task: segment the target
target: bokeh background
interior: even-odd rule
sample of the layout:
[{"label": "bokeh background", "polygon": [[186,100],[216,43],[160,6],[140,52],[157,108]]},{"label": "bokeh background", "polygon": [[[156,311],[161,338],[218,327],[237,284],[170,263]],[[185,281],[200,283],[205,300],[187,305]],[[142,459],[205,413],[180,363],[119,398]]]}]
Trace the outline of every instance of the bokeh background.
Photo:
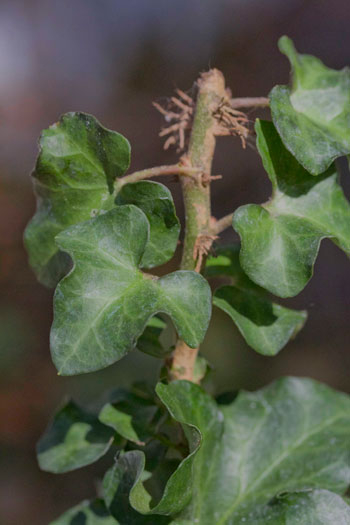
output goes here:
[{"label": "bokeh background", "polygon": [[[64,397],[72,396],[78,401],[94,405],[105,389],[143,379],[156,380],[158,362],[136,352],[103,372],[74,378],[59,378],[50,360],[48,337],[52,314],[52,292],[39,285],[28,266],[22,243],[22,232],[35,207],[29,175],[35,162],[38,134],[66,111],[79,110],[94,114],[103,124],[124,134],[132,144],[132,170],[176,161],[176,152],[163,152],[158,135],[161,119],[150,103],[170,94],[176,86],[188,90],[199,73],[215,66],[222,70],[235,96],[264,96],[275,84],[288,82],[289,68],[287,61],[278,51],[276,44],[282,33],[292,37],[300,51],[318,55],[329,67],[340,68],[350,63],[350,9],[348,0],[129,0],[125,2],[114,0],[1,0],[0,7],[0,336],[0,525],[43,525],[80,500],[93,495],[103,464],[62,476],[56,476],[40,472],[36,463],[34,448],[54,409]],[[215,313],[215,324],[210,329],[202,351],[214,366],[210,387],[216,393],[239,388],[254,389],[281,375],[292,374],[316,378],[350,393],[350,262],[332,243],[324,241],[321,248],[313,279],[302,294],[285,304],[309,309],[309,320],[300,335],[275,358],[260,357],[247,347],[230,320],[223,314]],[[270,188],[257,154],[252,150],[242,151],[238,138],[220,140],[215,159],[215,172],[225,176],[213,186],[213,214],[221,216],[248,202],[261,202],[268,197]],[[345,192],[350,195],[350,177],[345,164],[340,164]],[[170,183],[181,217],[182,211],[177,183]],[[233,239],[233,233],[226,233],[226,240]]]}]

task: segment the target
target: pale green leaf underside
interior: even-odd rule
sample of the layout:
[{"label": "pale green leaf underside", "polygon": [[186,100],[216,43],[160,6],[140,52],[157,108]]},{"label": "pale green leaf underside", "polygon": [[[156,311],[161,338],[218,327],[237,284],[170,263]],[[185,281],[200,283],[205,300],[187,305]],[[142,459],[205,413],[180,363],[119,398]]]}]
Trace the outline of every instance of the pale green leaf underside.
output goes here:
[{"label": "pale green leaf underside", "polygon": [[96,417],[84,411],[72,402],[69,402],[56,414],[52,422],[39,441],[37,447],[37,453],[39,465],[42,470],[55,473],[61,473],[73,470],[90,464],[96,461],[107,452],[113,441],[114,432],[106,426],[100,423]]},{"label": "pale green leaf underside", "polygon": [[269,505],[258,515],[252,517],[251,523],[255,525],[350,525],[350,508],[346,502],[338,495],[326,490],[315,490],[306,492],[292,493],[281,497],[276,501]]},{"label": "pale green leaf underside", "polygon": [[70,254],[74,262],[74,268],[57,286],[54,301],[54,321],[51,332],[51,350],[54,363],[61,374],[70,375],[93,371],[106,367],[122,357],[135,346],[149,319],[160,311],[171,317],[179,335],[191,347],[197,347],[204,338],[211,314],[211,298],[210,289],[205,279],[195,272],[187,271],[178,271],[160,278],[144,274],[138,269],[149,237],[149,224],[143,212],[132,204],[116,208],[100,216],[67,229],[56,238],[59,247]]},{"label": "pale green leaf underside", "polygon": [[82,113],[67,113],[56,123],[42,133],[40,140],[40,152],[33,177],[34,187],[37,197],[37,211],[25,230],[25,242],[29,255],[30,263],[41,282],[53,287],[69,267],[69,258],[61,253],[55,243],[55,236],[71,225],[87,220],[104,211],[109,209],[114,205],[113,184],[116,177],[122,176],[129,167],[130,159],[130,145],[122,135],[104,128],[93,116]]},{"label": "pale green leaf underside", "polygon": [[51,525],[118,525],[118,523],[110,514],[102,500],[96,500],[92,502],[85,501],[66,512],[59,518],[49,524]]},{"label": "pale green leaf underside", "polygon": [[172,196],[169,190],[163,185],[153,181],[141,181],[123,186],[117,195],[116,202],[117,205],[130,204],[136,205],[145,213],[150,225],[150,237],[140,264],[141,268],[150,268],[161,265],[169,260],[174,254],[178,241],[180,229],[180,224],[176,212]]},{"label": "pale green leaf underside", "polygon": [[336,158],[350,153],[350,69],[347,67],[340,71],[333,70],[323,65],[321,61],[313,56],[298,54],[291,40],[286,37],[282,37],[279,42],[279,48],[289,59],[293,70],[292,87],[284,86],[276,86],[270,93],[270,105],[273,121],[286,147],[311,174],[317,175],[326,170]]},{"label": "pale green leaf underside", "polygon": [[150,435],[150,423],[156,412],[157,408],[153,401],[146,399],[135,394],[122,389],[118,389],[113,393],[109,402],[102,407],[99,416],[99,420],[104,424],[111,427],[122,437],[137,444],[144,444],[144,442]]},{"label": "pale green leaf underside", "polygon": [[[201,433],[202,443],[194,459],[192,484],[193,490],[191,503],[177,517],[175,523],[195,523],[199,525],[235,525],[242,522],[251,523],[249,516],[258,515],[274,497],[282,493],[321,488],[342,494],[350,482],[350,401],[348,396],[334,391],[328,387],[308,379],[284,378],[255,393],[242,392],[231,405],[216,406],[211,398],[199,386],[183,381],[158,386],[158,394],[176,419],[195,425]],[[191,431],[185,426],[186,434]]]},{"label": "pale green leaf underside", "polygon": [[307,312],[294,310],[281,306],[273,302],[265,291],[253,283],[244,273],[239,262],[239,244],[221,247],[217,251],[217,257],[212,256],[207,260],[206,274],[211,277],[224,276],[228,277],[232,284],[218,288],[215,292],[212,303],[229,315],[234,322],[249,346],[259,353],[266,355],[276,355],[303,326],[307,317]]},{"label": "pale green leaf underside", "polygon": [[273,193],[270,201],[263,205],[248,204],[239,208],[234,214],[233,227],[240,235],[242,244],[240,260],[243,269],[253,281],[275,294],[282,297],[294,296],[302,290],[312,276],[314,264],[321,240],[327,237],[331,239],[346,253],[350,254],[350,207],[339,184],[336,170],[333,164],[324,174],[315,177],[309,174],[284,147],[272,123],[258,120],[256,126],[258,149],[273,186]]}]

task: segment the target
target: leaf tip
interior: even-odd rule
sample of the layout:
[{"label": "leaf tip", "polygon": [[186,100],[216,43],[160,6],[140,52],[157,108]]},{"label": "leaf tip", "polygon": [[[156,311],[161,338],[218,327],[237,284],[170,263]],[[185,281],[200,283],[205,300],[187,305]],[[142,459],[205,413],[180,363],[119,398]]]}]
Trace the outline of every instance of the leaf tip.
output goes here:
[{"label": "leaf tip", "polygon": [[289,60],[292,66],[295,67],[297,62],[298,54],[295,47],[293,42],[288,36],[284,35],[278,40],[278,47],[281,53],[283,53]]}]

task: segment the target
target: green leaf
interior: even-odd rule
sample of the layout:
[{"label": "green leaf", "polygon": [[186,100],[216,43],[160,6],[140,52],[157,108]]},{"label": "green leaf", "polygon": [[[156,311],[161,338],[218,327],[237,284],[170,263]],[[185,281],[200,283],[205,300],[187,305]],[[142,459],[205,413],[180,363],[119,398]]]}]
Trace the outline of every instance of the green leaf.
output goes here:
[{"label": "green leaf", "polygon": [[37,447],[37,453],[39,465],[42,470],[55,473],[61,473],[73,470],[90,464],[96,461],[106,453],[110,447],[113,441],[114,432],[106,426],[100,423],[95,416],[84,411],[71,401],[56,413],[52,422],[44,434],[39,441]]},{"label": "green leaf", "polygon": [[58,122],[42,133],[40,140],[40,151],[33,177],[34,186],[37,197],[37,211],[26,228],[24,240],[29,256],[30,263],[41,282],[48,286],[54,286],[67,271],[71,262],[66,254],[62,254],[55,243],[55,236],[69,226],[89,219],[109,209],[114,206],[113,185],[115,178],[122,176],[129,167],[130,159],[130,144],[121,134],[105,129],[93,116],[82,113],[66,113]]},{"label": "green leaf", "polygon": [[204,338],[211,314],[211,294],[207,281],[194,271],[178,271],[160,278],[142,273],[138,268],[148,241],[149,225],[145,215],[140,209],[132,205],[125,205],[114,209],[100,216],[67,229],[57,237],[58,246],[71,255],[75,263],[73,271],[61,281],[56,289],[54,301],[55,317],[51,333],[51,346],[53,361],[62,375],[70,375],[93,371],[108,366],[122,357],[135,346],[149,319],[159,311],[171,316],[180,337],[191,347],[196,348]]},{"label": "green leaf", "polygon": [[144,331],[137,341],[137,348],[142,352],[157,358],[164,358],[171,350],[171,348],[165,348],[162,344],[159,339],[166,327],[166,322],[162,320],[159,316],[153,316],[148,322]]},{"label": "green leaf", "polygon": [[215,248],[215,255],[210,255],[207,260],[204,273],[207,278],[226,277],[234,285],[236,285],[242,288],[251,289],[260,294],[266,295],[265,291],[250,280],[241,267],[239,259],[240,246],[239,242],[234,244],[226,245],[222,245]]},{"label": "green leaf", "polygon": [[202,355],[198,354],[195,361],[193,372],[193,382],[194,382],[198,384],[206,377],[210,370],[210,366],[208,362]]},{"label": "green leaf", "polygon": [[145,213],[150,225],[150,237],[140,264],[141,268],[150,268],[161,265],[171,259],[176,249],[180,230],[180,224],[176,212],[172,196],[169,190],[163,185],[153,181],[141,181],[123,186],[117,195],[116,204],[132,204],[137,206]]},{"label": "green leaf", "polygon": [[234,286],[223,286],[216,291],[213,300],[213,304],[228,314],[235,323],[249,346],[262,355],[276,355],[287,343],[303,326],[306,320],[307,314],[305,311],[298,311],[286,308],[270,301],[259,297],[255,293],[240,289]]},{"label": "green leaf", "polygon": [[[346,490],[350,482],[350,396],[336,392],[324,385],[310,379],[283,378],[255,393],[241,392],[231,405],[216,405],[210,396],[197,385],[182,380],[166,385],[158,385],[157,391],[175,419],[194,425],[201,433],[202,443],[195,456],[192,477],[193,494],[191,502],[177,517],[176,523],[197,523],[201,525],[231,525],[242,522],[255,523],[250,516],[259,514],[273,498],[282,493],[321,488],[341,494]],[[186,434],[191,433],[190,429],[184,424]]]},{"label": "green leaf", "polygon": [[96,500],[92,502],[85,501],[66,512],[59,518],[53,522],[51,522],[51,525],[118,525],[118,523],[110,514],[102,500]]},{"label": "green leaf", "polygon": [[272,184],[273,190],[272,198],[264,205],[249,204],[241,207],[234,214],[233,227],[239,233],[242,243],[240,261],[243,269],[253,281],[275,294],[282,297],[294,296],[302,290],[312,276],[314,263],[317,256],[321,239],[328,237],[349,255],[350,251],[350,207],[339,184],[336,169],[333,165],[323,174],[316,177],[309,174],[284,147],[272,123],[264,121],[257,121],[256,126],[258,149]]},{"label": "green leaf", "polygon": [[317,175],[326,170],[336,158],[350,153],[350,69],[347,67],[339,71],[328,68],[318,59],[312,56],[298,54],[291,40],[284,36],[279,41],[279,48],[288,58],[293,69],[292,87],[284,86],[275,86],[270,94],[270,106],[274,123],[286,147],[311,174]]},{"label": "green leaf", "polygon": [[244,273],[239,262],[239,244],[223,247],[217,251],[217,257],[210,257],[207,262],[206,275],[213,276],[224,275],[229,276],[233,285],[220,287],[214,293],[213,304],[229,315],[234,322],[249,346],[263,355],[275,355],[286,345],[290,338],[294,337],[303,326],[307,317],[306,311],[297,311],[279,305],[271,301],[264,290],[253,283]]},{"label": "green leaf", "polygon": [[[200,426],[197,421],[192,421],[192,411],[185,410],[193,402],[202,403],[201,397],[204,392],[200,389],[190,392],[186,388],[187,382],[179,382],[184,386],[183,390],[177,389],[177,397],[175,404],[171,401],[172,391],[170,387],[158,383],[156,390],[159,397],[166,406],[175,420],[183,424],[189,444],[190,453],[179,465],[167,481],[163,494],[158,502],[154,502],[143,484],[143,477],[145,470],[145,454],[141,451],[132,451],[121,455],[113,468],[109,471],[105,481],[105,500],[113,516],[119,521],[126,512],[129,502],[134,510],[145,515],[151,514],[172,515],[177,513],[189,503],[193,487],[192,472],[193,462],[199,446],[201,436],[204,440],[209,434],[202,435],[197,430]],[[206,411],[202,416],[207,425],[215,427],[218,417],[215,402],[207,395],[209,401],[205,407]],[[188,394],[193,394],[192,399],[188,398]],[[178,405],[183,407],[182,411],[178,409]],[[220,434],[213,437],[219,438]]]},{"label": "green leaf", "polygon": [[152,434],[151,429],[151,422],[158,409],[152,400],[146,399],[124,389],[119,389],[113,392],[110,402],[103,407],[99,415],[99,420],[104,424],[113,428],[119,435],[128,440],[140,445],[144,443]]},{"label": "green leaf", "polygon": [[287,494],[281,497],[263,510],[259,516],[254,516],[254,525],[264,525],[267,523],[273,525],[350,525],[350,508],[344,500],[336,494],[325,490],[316,490],[312,491]]},{"label": "green leaf", "polygon": [[[129,494],[135,485],[135,479],[141,478],[144,472],[144,454],[140,451],[131,451],[121,455],[114,466],[108,470],[103,480],[103,489],[105,502],[110,512],[118,521],[119,525],[165,525],[171,521],[167,516],[157,516],[153,515],[149,516],[141,514],[134,509],[130,504],[129,499]],[[150,501],[150,497],[144,489],[138,496],[141,500],[145,498],[148,504]],[[140,487],[143,487],[140,481]]]}]

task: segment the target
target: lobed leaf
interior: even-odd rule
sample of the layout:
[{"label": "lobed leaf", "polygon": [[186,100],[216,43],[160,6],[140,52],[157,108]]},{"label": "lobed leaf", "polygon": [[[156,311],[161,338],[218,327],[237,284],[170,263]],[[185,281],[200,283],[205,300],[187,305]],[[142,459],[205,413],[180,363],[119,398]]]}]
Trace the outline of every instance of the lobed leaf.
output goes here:
[{"label": "lobed leaf", "polygon": [[[252,518],[266,511],[266,506],[275,497],[282,493],[318,489],[329,490],[340,494],[344,493],[350,482],[350,401],[348,396],[334,391],[328,387],[308,379],[283,378],[255,393],[241,392],[231,405],[215,405],[214,401],[198,386],[188,382],[180,381],[157,387],[158,393],[174,417],[196,427],[201,432],[202,442],[194,458],[192,480],[193,492],[191,502],[175,519],[175,523],[197,523],[201,525],[232,525],[243,522],[256,523]],[[311,513],[310,507],[305,505],[305,512],[301,509],[300,513],[304,520]],[[186,435],[190,430],[184,425]]]},{"label": "lobed leaf", "polygon": [[140,208],[145,214],[150,224],[150,236],[142,258],[140,266],[143,268],[150,268],[163,264],[172,258],[176,249],[180,231],[180,225],[176,212],[172,196],[169,190],[163,185],[153,181],[141,181],[124,185],[118,193],[116,200],[117,205],[133,204]]},{"label": "lobed leaf", "polygon": [[160,278],[142,273],[138,268],[148,241],[149,224],[143,212],[132,204],[116,208],[100,216],[67,229],[56,238],[59,247],[70,254],[74,262],[74,268],[59,284],[55,292],[54,305],[55,316],[51,332],[51,349],[54,363],[62,375],[71,375],[98,370],[115,362],[133,348],[150,318],[160,311],[171,317],[180,337],[191,347],[196,348],[204,337],[211,314],[211,298],[210,289],[204,278],[192,271],[178,271]]},{"label": "lobed leaf", "polygon": [[40,151],[33,177],[34,186],[37,197],[37,211],[25,230],[24,241],[29,254],[30,263],[40,282],[48,286],[54,286],[70,267],[70,259],[60,251],[55,242],[55,236],[71,225],[87,220],[114,207],[113,186],[115,178],[122,176],[129,167],[130,159],[130,145],[122,135],[104,128],[93,116],[77,112],[64,114],[58,122],[43,132],[40,138]]},{"label": "lobed leaf", "polygon": [[234,322],[249,346],[262,355],[275,355],[285,346],[290,339],[296,335],[303,326],[307,317],[306,311],[299,311],[290,309],[277,304],[267,297],[266,292],[251,281],[244,273],[239,262],[239,244],[218,248],[217,257],[210,257],[207,262],[206,274],[213,277],[223,275],[229,277],[233,284],[219,287],[214,293],[213,304],[229,315]]},{"label": "lobed leaf", "polygon": [[318,59],[312,56],[298,54],[291,40],[284,36],[279,41],[279,48],[288,58],[291,64],[293,73],[291,89],[287,86],[275,86],[270,94],[270,105],[273,121],[286,147],[298,160],[302,166],[315,176],[326,170],[336,158],[350,153],[350,69],[346,67],[340,71],[336,71],[327,67]]},{"label": "lobed leaf", "polygon": [[240,261],[243,269],[253,281],[273,293],[282,297],[294,296],[303,289],[311,277],[321,240],[328,237],[349,255],[350,251],[350,207],[338,182],[338,176],[334,164],[322,175],[316,177],[309,174],[284,147],[272,123],[258,120],[256,124],[257,144],[265,168],[272,183],[273,190],[272,199],[263,205],[248,204],[237,209],[234,215],[233,227],[239,233],[242,243]]},{"label": "lobed leaf", "polygon": [[70,401],[56,413],[52,422],[39,441],[37,447],[37,455],[40,468],[45,471],[56,473],[61,473],[70,471],[90,464],[96,461],[107,452],[113,441],[114,433],[111,429],[99,422],[95,416],[84,411],[74,403]]}]

